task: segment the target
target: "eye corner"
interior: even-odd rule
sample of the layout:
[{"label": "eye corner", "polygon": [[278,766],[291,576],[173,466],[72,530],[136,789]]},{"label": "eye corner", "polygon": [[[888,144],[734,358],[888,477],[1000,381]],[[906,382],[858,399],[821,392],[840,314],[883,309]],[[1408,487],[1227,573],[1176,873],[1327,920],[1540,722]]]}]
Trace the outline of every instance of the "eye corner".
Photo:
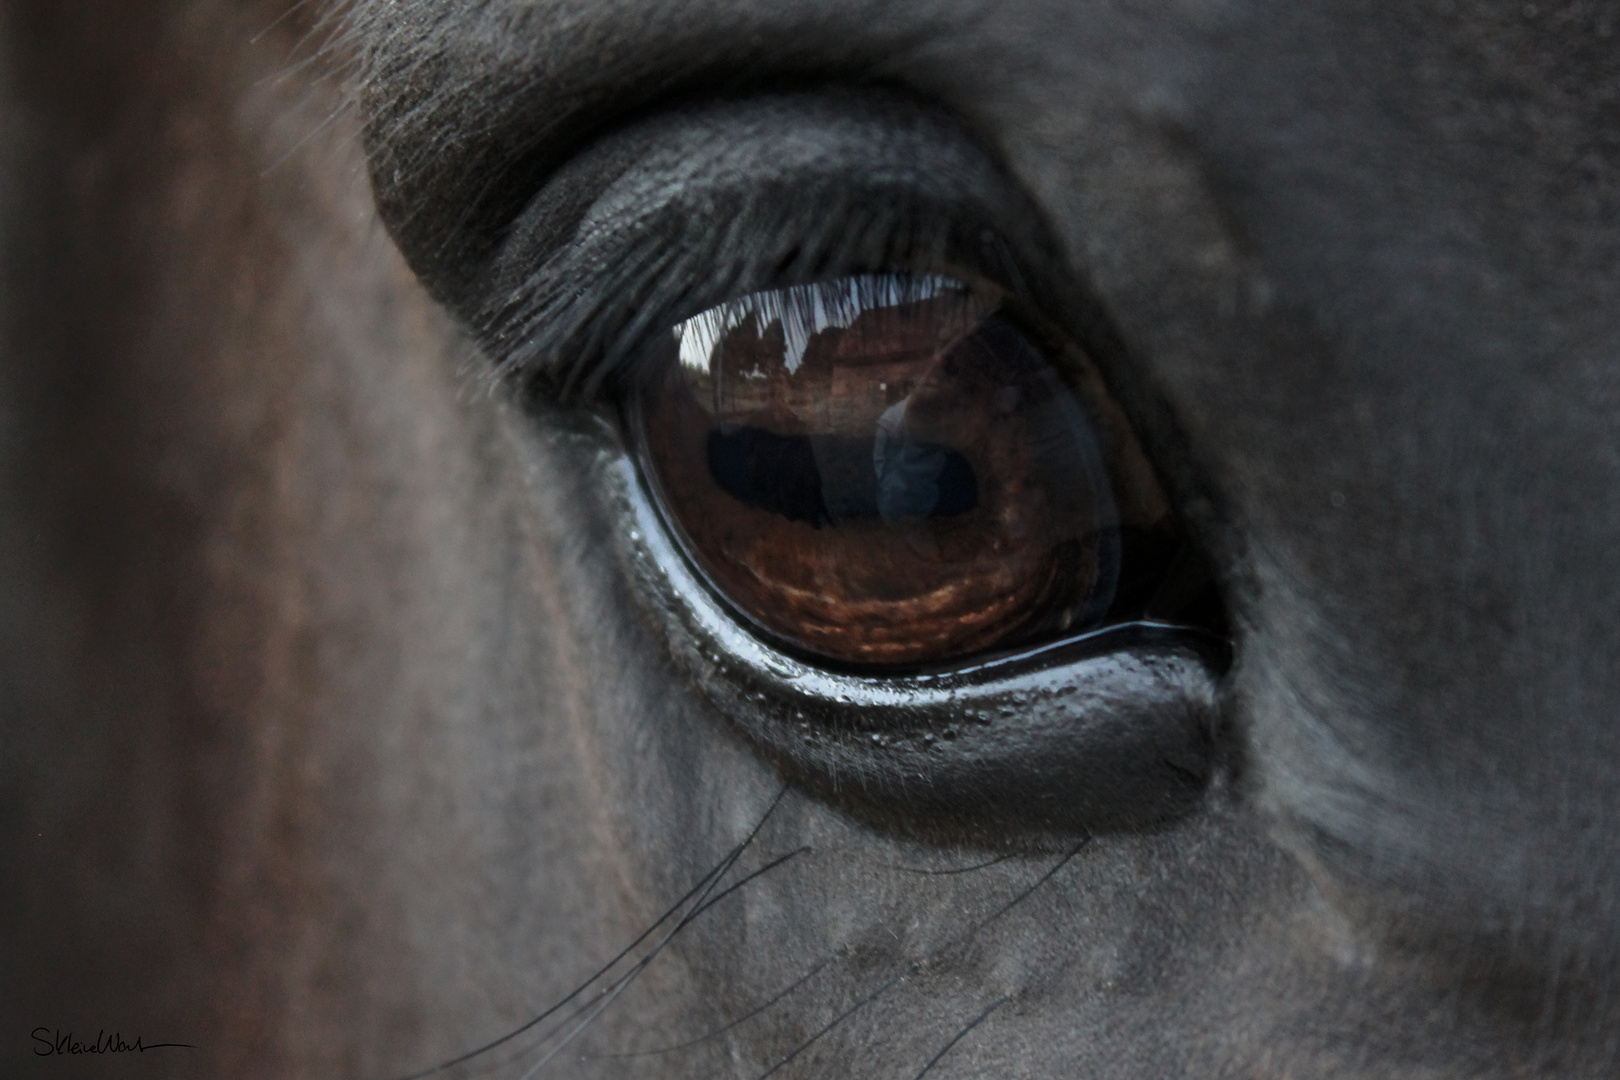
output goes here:
[{"label": "eye corner", "polygon": [[[991,647],[884,662],[828,653],[740,602],[700,553],[670,499],[649,439],[646,392],[662,392],[657,374],[638,379],[617,412],[621,434],[632,450],[622,481],[635,514],[642,578],[681,666],[705,699],[786,775],[875,823],[905,831],[978,830],[1009,836],[1145,827],[1183,815],[1197,805],[1213,768],[1218,686],[1231,658],[1205,561],[1183,533],[1162,560],[1171,565],[1158,589],[1136,588],[1132,618],[1100,619],[1069,633],[1007,638]],[[794,513],[789,498],[734,485],[721,498],[762,503],[752,511],[776,514],[806,539],[832,524],[815,513]],[[711,361],[718,342],[746,304],[711,325],[703,350]],[[709,469],[701,437],[686,452],[692,468]],[[675,330],[662,348],[664,364],[681,364]],[[1189,598],[1212,608],[1206,626],[1189,620],[1199,609]],[[1178,519],[1166,498],[1158,525],[1175,526]],[[745,360],[743,366],[758,383],[766,372]],[[757,321],[744,336],[756,344],[762,337]],[[729,512],[708,509],[711,522]],[[765,483],[782,474],[766,470]]]},{"label": "eye corner", "polygon": [[[767,758],[800,783],[875,820],[1052,832],[1148,825],[1195,807],[1210,769],[1215,689],[1231,661],[1225,614],[1209,566],[1114,390],[1118,353],[1105,318],[1052,250],[1032,205],[991,165],[976,175],[984,191],[932,189],[905,175],[873,188],[845,166],[822,163],[756,178],[743,166],[723,182],[702,176],[591,221],[588,205],[570,240],[546,248],[518,228],[493,263],[480,324],[487,349],[530,400],[613,418],[628,456],[627,499],[636,515],[636,578],[691,684]],[[976,360],[950,371],[951,350],[903,363],[871,343],[905,349],[926,319],[956,321]],[[868,310],[913,306],[925,314],[878,333],[886,315],[821,317],[853,283],[885,281],[893,296]],[[670,122],[636,150],[631,187],[657,188],[659,140],[683,127]],[[1004,696],[1031,678],[1065,690],[1022,712]],[[789,387],[800,367],[825,383],[819,405]],[[738,365],[714,361],[727,334],[747,353]],[[993,438],[981,432],[1000,408],[1017,434]],[[682,335],[705,320],[714,323],[699,350]],[[973,317],[941,313],[946,294]],[[926,372],[940,392],[918,396]]]}]

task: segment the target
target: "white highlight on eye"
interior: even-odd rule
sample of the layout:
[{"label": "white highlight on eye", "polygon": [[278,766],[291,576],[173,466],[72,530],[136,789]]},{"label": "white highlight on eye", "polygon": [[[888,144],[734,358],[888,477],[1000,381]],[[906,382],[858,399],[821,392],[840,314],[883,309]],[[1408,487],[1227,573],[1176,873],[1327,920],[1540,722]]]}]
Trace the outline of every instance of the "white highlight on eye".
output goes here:
[{"label": "white highlight on eye", "polygon": [[848,328],[863,312],[969,291],[963,283],[941,275],[858,275],[837,283],[792,286],[740,296],[685,320],[673,328],[681,364],[697,373],[708,373],[715,348],[728,333],[752,319],[760,334],[774,322],[781,322],[785,343],[784,365],[790,374],[797,372],[811,337],[831,327]]}]

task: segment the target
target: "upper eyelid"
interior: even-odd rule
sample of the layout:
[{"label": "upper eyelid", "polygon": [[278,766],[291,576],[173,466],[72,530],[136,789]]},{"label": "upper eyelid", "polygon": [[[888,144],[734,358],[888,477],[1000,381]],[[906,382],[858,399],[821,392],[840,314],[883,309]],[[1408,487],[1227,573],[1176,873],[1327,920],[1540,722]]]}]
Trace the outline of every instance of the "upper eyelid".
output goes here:
[{"label": "upper eyelid", "polygon": [[[810,280],[783,278],[779,265],[791,249],[846,247],[828,260],[817,280],[865,272],[922,271],[966,279],[985,278],[1034,317],[1030,327],[1059,332],[1050,360],[1073,381],[1097,380],[1135,430],[1174,504],[1207,522],[1216,498],[1152,381],[1152,365],[1116,333],[1113,319],[1088,283],[1089,270],[1068,258],[1038,203],[967,127],[931,105],[890,92],[836,90],[765,97],[659,114],[600,139],[550,176],[522,212],[456,311],[474,330],[498,378],[535,403],[558,403],[604,382],[647,336],[744,293]],[[947,232],[979,249],[958,266],[920,255],[919,227]],[[659,212],[681,218],[690,244],[675,245],[647,224]],[[642,198],[616,201],[614,215],[590,214],[605,191],[619,184],[640,190]],[[783,163],[783,138],[825,140],[821,152]],[[730,155],[689,155],[695,131]],[[732,195],[758,214],[748,221],[715,204]],[[874,180],[872,147],[884,147],[890,167]],[[888,228],[874,227],[874,209],[891,214]],[[720,162],[709,174],[680,162]],[[850,238],[880,241],[851,252]],[[752,161],[737,152],[746,144],[758,148]],[[549,276],[551,297],[534,287]]]},{"label": "upper eyelid", "polygon": [[[527,207],[484,270],[463,314],[503,372],[529,384],[539,377],[556,391],[581,381],[562,373],[565,364],[593,365],[583,381],[598,381],[647,331],[737,295],[773,285],[858,271],[955,269],[1025,295],[1068,278],[1031,203],[982,148],[948,118],[886,95],[794,95],[682,112],[646,122],[597,144],[555,175]],[[1024,295],[1039,310],[1065,306],[1057,297]]]},{"label": "upper eyelid", "polygon": [[[769,647],[734,650],[732,634],[745,634],[676,558],[637,481],[638,470],[607,410],[552,409],[569,375],[588,380],[647,334],[745,293],[797,283],[781,275],[784,257],[820,252],[820,279],[865,271],[925,271],[972,277],[939,262],[954,252],[1089,349],[1096,339],[1073,331],[1093,315],[1078,273],[1063,260],[1033,200],[966,129],[915,103],[862,95],[796,95],[683,111],[628,128],[599,142],[549,178],[489,260],[463,313],[498,366],[539,393],[536,405],[548,416],[600,421],[599,483],[621,521],[637,522],[621,542],[644,597],[694,686],[786,772],[846,802],[854,798],[838,783],[865,769],[859,801],[873,814],[916,813],[919,796],[936,798],[942,816],[970,805],[1037,829],[1110,828],[1185,813],[1202,792],[1218,711],[1218,677],[1209,641],[1107,642],[1120,651],[1080,657],[1059,650],[947,675],[976,682],[936,711],[917,698],[911,676],[893,688],[907,704],[887,712],[870,696],[885,684],[818,670],[813,679],[792,678],[794,658]],[[952,752],[921,749],[897,769],[872,757],[875,734],[896,754],[948,712],[972,704],[985,729],[960,732]],[[1005,699],[1027,659],[1060,695],[1038,716]],[[824,714],[832,742],[806,741],[799,728],[808,713]],[[1028,772],[1051,778],[1050,800],[1004,780]],[[1054,365],[1094,369],[1085,357],[1053,357]],[[783,159],[783,137],[799,140],[800,157]],[[693,153],[694,131],[714,149]],[[874,147],[892,167],[871,169]],[[991,721],[995,709],[1011,709],[1002,723]]]}]

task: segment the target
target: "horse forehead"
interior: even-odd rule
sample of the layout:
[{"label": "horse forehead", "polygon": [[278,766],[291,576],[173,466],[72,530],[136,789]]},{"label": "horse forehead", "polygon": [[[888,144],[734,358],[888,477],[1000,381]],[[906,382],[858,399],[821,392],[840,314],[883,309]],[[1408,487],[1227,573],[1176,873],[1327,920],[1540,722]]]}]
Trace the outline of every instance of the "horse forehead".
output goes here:
[{"label": "horse forehead", "polygon": [[1047,159],[1083,150],[1096,128],[1125,112],[1141,122],[1177,127],[1230,170],[1286,169],[1290,187],[1313,192],[1369,181],[1377,206],[1406,202],[1426,185],[1422,176],[1465,147],[1490,152],[1491,170],[1455,169],[1441,192],[1494,177],[1523,176],[1532,157],[1555,167],[1581,156],[1613,154],[1602,134],[1612,120],[1601,86],[1615,64],[1592,17],[1527,19],[1513,12],[1408,11],[1348,2],[1289,4],[1272,1],[988,4],[981,0],[840,1],[769,4],[723,0],[607,0],[586,6],[501,0],[405,1],[359,0],[351,19],[368,52],[367,92],[373,148],[388,159],[377,177],[384,198],[419,172],[434,184],[420,193],[467,200],[490,186],[489,164],[521,155],[543,168],[661,94],[709,95],[797,81],[878,79],[922,90],[979,125],[981,135],[1012,156],[1036,146]]},{"label": "horse forehead", "polygon": [[1605,704],[1620,690],[1592,642],[1613,640],[1620,463],[1600,448],[1616,445],[1616,212],[1600,194],[1620,187],[1608,96],[1617,65],[1601,26],[1571,9],[1409,10],[1357,3],[1072,4],[639,2],[611,0],[584,8],[469,0],[453,4],[361,5],[357,25],[374,40],[368,94],[382,208],[408,207],[415,224],[398,232],[408,256],[428,262],[457,243],[431,221],[461,222],[469,193],[521,145],[536,172],[660,94],[767,85],[782,78],[878,78],[910,85],[962,115],[1030,189],[1137,349],[1137,360],[1169,400],[1245,542],[1239,616],[1249,631],[1235,686],[1253,715],[1257,772],[1307,855],[1356,880],[1371,875],[1410,894],[1448,897],[1487,921],[1527,907],[1545,912],[1549,933],[1569,904],[1610,906],[1612,842],[1595,828],[1620,804]]}]

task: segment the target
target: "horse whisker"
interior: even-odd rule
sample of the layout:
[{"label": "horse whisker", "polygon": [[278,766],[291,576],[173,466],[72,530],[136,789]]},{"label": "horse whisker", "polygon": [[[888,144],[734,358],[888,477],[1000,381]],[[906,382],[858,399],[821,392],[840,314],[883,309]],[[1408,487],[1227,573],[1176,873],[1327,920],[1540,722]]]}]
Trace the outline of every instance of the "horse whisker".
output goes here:
[{"label": "horse whisker", "polygon": [[344,101],[302,136],[278,158],[261,172],[261,177],[273,173],[324,132],[330,128],[345,114],[349,112],[355,107],[352,102]]},{"label": "horse whisker", "polygon": [[[698,897],[693,909],[681,918],[667,934],[613,986],[602,1002],[560,1041],[523,1074],[521,1080],[530,1080],[601,1016],[653,961],[673,939],[707,908],[708,893],[714,888],[752,843],[780,803],[787,790],[785,786],[749,834],[730,854]],[[784,856],[771,865],[779,865],[792,856]],[[758,877],[763,870],[749,877]]]},{"label": "horse whisker", "polygon": [[810,852],[812,848],[806,846],[794,850],[776,858],[750,873],[709,900],[691,914],[694,919],[739,889],[770,871],[799,856]]},{"label": "horse whisker", "polygon": [[1049,881],[1091,841],[1088,835],[1044,873],[1040,878],[993,912],[979,921],[965,933],[926,955],[921,961],[914,962],[899,974],[888,980],[807,1039],[756,1079],[764,1080],[776,1072],[855,1013],[880,997],[911,974],[920,970],[925,963],[931,963],[968,943],[980,932],[1018,905]]},{"label": "horse whisker", "polygon": [[958,1042],[982,1023],[995,1011],[1012,999],[1010,994],[994,1002],[960,1030],[927,1062],[913,1080],[922,1080],[935,1067]]},{"label": "horse whisker", "polygon": [[788,986],[767,1000],[746,1013],[703,1035],[676,1045],[653,1050],[605,1055],[601,1057],[614,1059],[658,1056],[687,1049],[718,1037],[763,1013],[779,1002],[785,999],[836,960],[847,954],[847,950],[842,949],[818,963]]},{"label": "horse whisker", "polygon": [[256,45],[265,37],[300,10],[308,6],[311,0],[296,0],[291,4],[261,30],[251,36],[248,40],[248,45]]},{"label": "horse whisker", "polygon": [[907,873],[926,876],[945,876],[963,874],[989,868],[1013,858],[1012,853],[1005,853],[990,860],[962,867],[939,869],[931,869],[886,863],[880,864],[887,868]]},{"label": "horse whisker", "polygon": [[762,1073],[756,1080],[765,1080],[785,1066],[800,1054],[829,1033],[846,1019],[888,991],[892,987],[920,969],[920,964],[913,963],[900,973],[892,977],[867,996],[859,1000],[817,1032],[802,1042],[787,1055]]},{"label": "horse whisker", "polygon": [[[1004,905],[983,919],[964,936],[970,938],[1015,907],[1044,885],[1075,857],[1092,840],[1089,835],[1083,839],[1035,882]],[[938,950],[935,955],[939,955],[963,943],[960,939]]]},{"label": "horse whisker", "polygon": [[[682,919],[672,935],[737,890],[799,855],[812,849],[804,847],[778,857],[752,872],[720,893],[703,902]],[[613,994],[624,987],[638,974],[641,967],[655,958],[663,943],[659,944],[642,962],[613,983],[603,988],[591,1002],[583,1004],[578,1008],[555,1029],[541,1038],[542,1043],[559,1032],[571,1021],[593,1007],[604,995]],[[633,1054],[595,1055],[596,1058],[608,1058],[642,1056]]]},{"label": "horse whisker", "polygon": [[482,1046],[429,1068],[400,1078],[398,1080],[419,1080],[449,1070],[490,1052],[527,1032],[553,1015],[583,993],[622,961],[637,947],[673,916],[719,872],[724,861],[706,874],[688,893],[656,920],[637,938],[568,994],[521,1026]]},{"label": "horse whisker", "polygon": [[[487,1054],[521,1036],[553,1016],[584,993],[630,955],[665,923],[697,896],[699,904],[749,846],[782,801],[788,789],[784,785],[751,832],[687,892],[614,957],[563,997],[522,1025],[482,1046],[429,1068],[408,1075],[398,1080],[420,1080],[449,1070]],[[677,931],[691,918],[688,914],[677,926]]]}]

